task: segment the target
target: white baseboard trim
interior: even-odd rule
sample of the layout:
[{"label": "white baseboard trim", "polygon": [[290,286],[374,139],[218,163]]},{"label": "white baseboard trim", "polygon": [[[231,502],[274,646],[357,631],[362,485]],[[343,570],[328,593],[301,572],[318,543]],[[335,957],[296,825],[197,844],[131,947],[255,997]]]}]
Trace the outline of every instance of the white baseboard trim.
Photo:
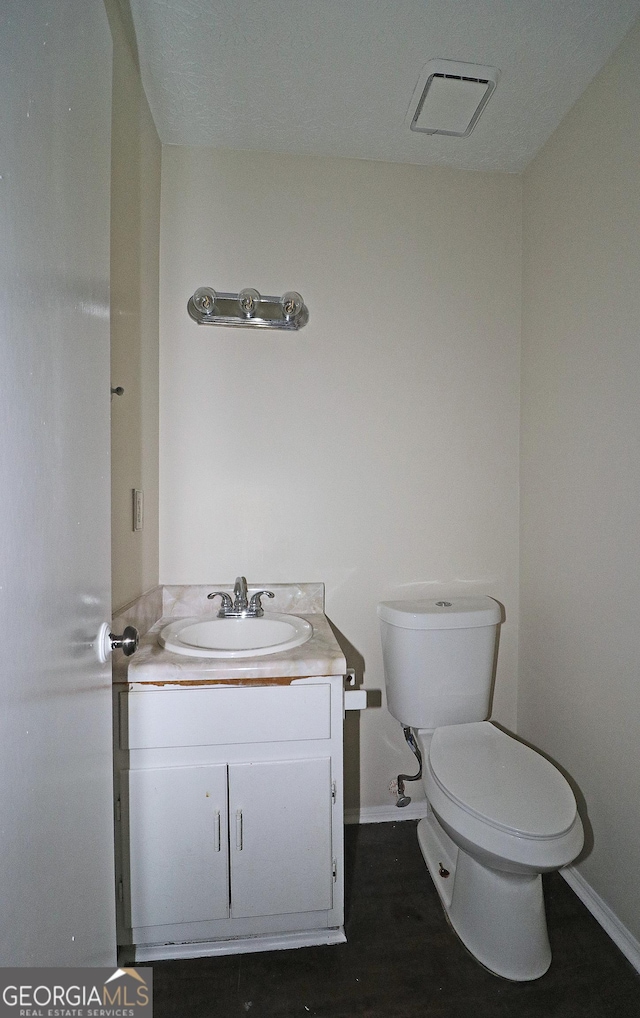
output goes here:
[{"label": "white baseboard trim", "polygon": [[560,871],[561,875],[636,970],[640,973],[640,943],[622,923],[612,910],[594,890],[575,867],[570,866]]},{"label": "white baseboard trim", "polygon": [[344,824],[363,824],[385,822],[394,822],[419,819],[427,816],[428,808],[426,800],[421,800],[409,803],[406,807],[399,808],[392,804],[381,806],[345,809],[344,816]]},{"label": "white baseboard trim", "polygon": [[179,944],[131,946],[120,950],[119,961],[130,965],[132,956],[135,964],[142,962],[166,960],[211,957],[234,954],[262,952],[312,946],[321,946],[347,942],[343,927],[287,933],[272,934],[208,942],[194,942]]}]

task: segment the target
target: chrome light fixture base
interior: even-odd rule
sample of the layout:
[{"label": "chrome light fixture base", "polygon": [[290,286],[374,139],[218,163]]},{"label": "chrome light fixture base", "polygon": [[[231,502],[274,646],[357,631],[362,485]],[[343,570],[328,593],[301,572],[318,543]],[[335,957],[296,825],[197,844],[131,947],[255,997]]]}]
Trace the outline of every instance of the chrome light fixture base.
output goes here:
[{"label": "chrome light fixture base", "polygon": [[201,287],[188,299],[187,310],[189,315],[198,325],[214,325],[230,327],[251,327],[297,331],[308,323],[309,312],[301,296],[289,290],[283,297],[273,296],[262,296],[254,289],[246,289],[237,293],[215,292],[209,287]]}]

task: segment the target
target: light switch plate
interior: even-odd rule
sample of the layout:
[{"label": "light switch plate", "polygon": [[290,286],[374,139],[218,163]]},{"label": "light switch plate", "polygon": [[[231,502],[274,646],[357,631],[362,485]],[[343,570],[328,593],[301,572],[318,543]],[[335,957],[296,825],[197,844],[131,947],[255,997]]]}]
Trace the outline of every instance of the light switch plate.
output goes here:
[{"label": "light switch plate", "polygon": [[144,515],[144,497],[143,490],[133,489],[132,493],[133,497],[133,531],[140,531],[143,529]]}]

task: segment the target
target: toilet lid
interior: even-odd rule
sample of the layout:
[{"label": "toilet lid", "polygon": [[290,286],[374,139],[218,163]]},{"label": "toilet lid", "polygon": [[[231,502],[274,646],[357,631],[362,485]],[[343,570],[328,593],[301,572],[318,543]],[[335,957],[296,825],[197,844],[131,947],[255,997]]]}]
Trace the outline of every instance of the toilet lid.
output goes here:
[{"label": "toilet lid", "polygon": [[461,807],[490,825],[513,834],[542,839],[559,836],[567,831],[576,819],[576,804],[571,788],[558,770],[538,753],[501,731],[488,721],[441,727],[434,732],[429,751],[429,765],[434,778],[442,790]]}]

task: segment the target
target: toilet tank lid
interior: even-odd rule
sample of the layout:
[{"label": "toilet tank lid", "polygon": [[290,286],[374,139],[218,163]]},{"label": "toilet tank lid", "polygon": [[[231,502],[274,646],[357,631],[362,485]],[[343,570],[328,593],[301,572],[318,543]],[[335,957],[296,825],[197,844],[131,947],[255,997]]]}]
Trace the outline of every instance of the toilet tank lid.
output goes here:
[{"label": "toilet tank lid", "polygon": [[390,624],[401,628],[423,630],[435,630],[484,627],[499,624],[502,616],[500,605],[492,597],[482,595],[442,598],[386,601],[378,604],[377,611],[379,618]]}]

